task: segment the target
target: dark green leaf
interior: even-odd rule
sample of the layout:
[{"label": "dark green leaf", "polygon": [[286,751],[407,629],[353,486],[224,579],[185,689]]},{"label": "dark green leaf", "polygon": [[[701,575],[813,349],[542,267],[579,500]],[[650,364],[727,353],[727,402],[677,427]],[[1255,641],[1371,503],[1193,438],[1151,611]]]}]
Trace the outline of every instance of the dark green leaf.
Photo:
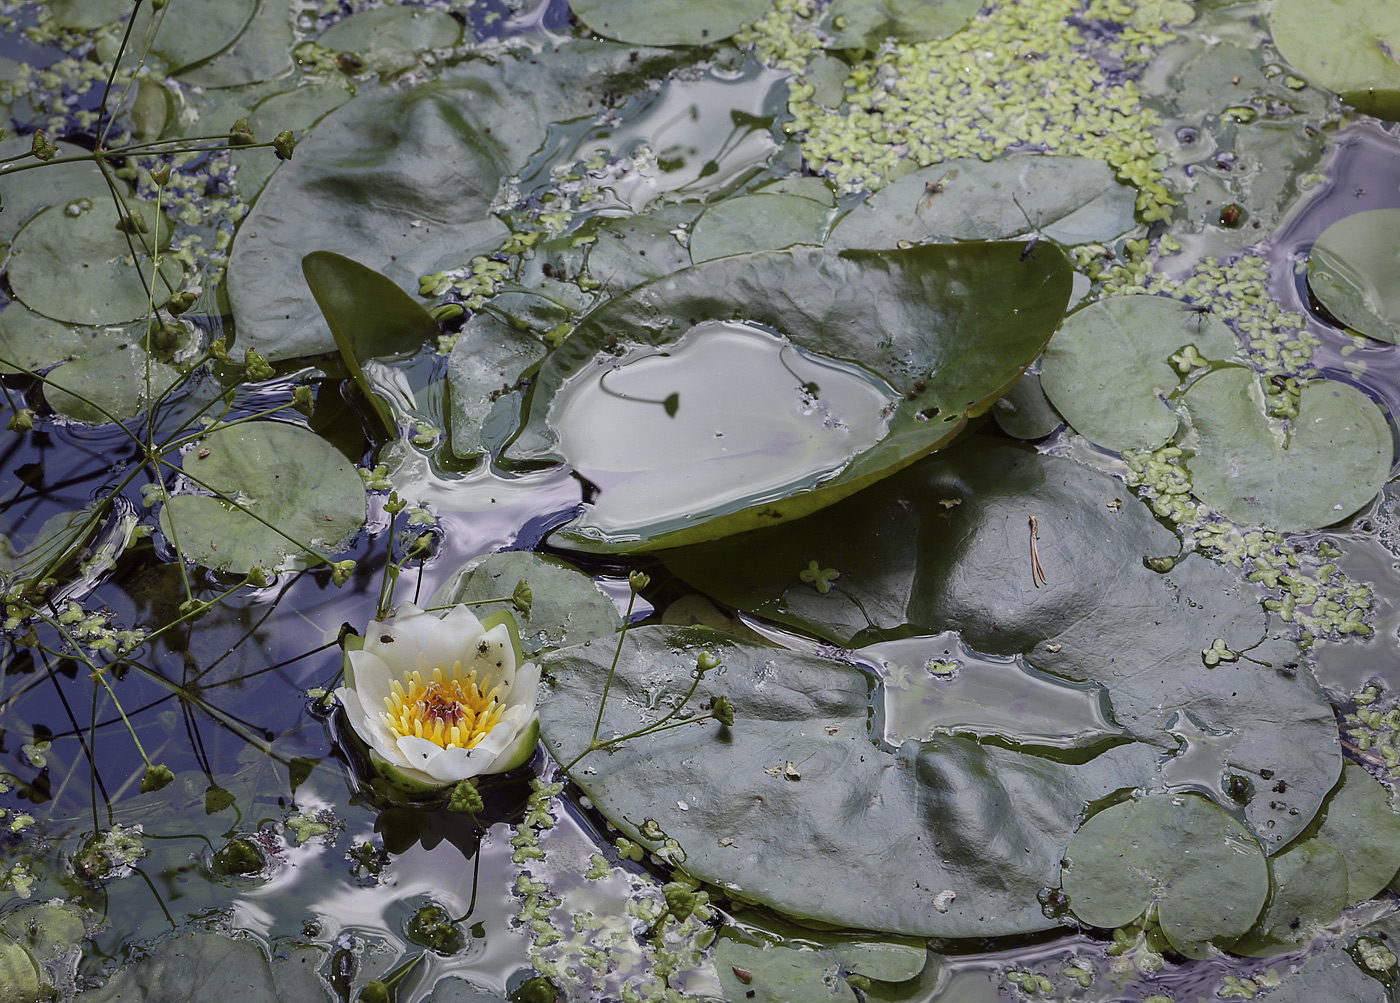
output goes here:
[{"label": "dark green leaf", "polygon": [[1391,805],[1389,788],[1370,776],[1363,767],[1349,761],[1344,768],[1340,782],[1328,802],[1317,837],[1341,853],[1346,863],[1347,879],[1347,905],[1353,905],[1373,897],[1389,884],[1400,868],[1400,818]]},{"label": "dark green leaf", "polygon": [[1308,284],[1312,292],[1329,312],[1348,327],[1364,335],[1393,344],[1400,343],[1400,209],[1384,209],[1350,215],[1328,227],[1313,245],[1308,262]]},{"label": "dark green leaf", "polygon": [[1317,84],[1335,92],[1360,111],[1382,118],[1400,119],[1400,21],[1400,8],[1367,0],[1280,0],[1269,18],[1274,41],[1283,55],[1296,69]]}]

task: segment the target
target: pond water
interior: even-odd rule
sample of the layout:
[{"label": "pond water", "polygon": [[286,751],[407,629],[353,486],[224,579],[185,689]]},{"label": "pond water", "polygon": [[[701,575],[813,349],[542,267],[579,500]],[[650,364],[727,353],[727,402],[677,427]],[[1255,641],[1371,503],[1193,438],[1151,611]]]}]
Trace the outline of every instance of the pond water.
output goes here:
[{"label": "pond water", "polygon": [[[1369,96],[1298,49],[1298,2],[1042,0],[972,2],[504,0],[4,0],[0,55],[4,421],[0,454],[0,995],[3,999],[304,1001],[646,1000],[1131,1001],[1393,999],[1400,829],[1390,790],[1400,772],[1400,504],[1393,489],[1400,332],[1351,332],[1336,317],[1352,296],[1384,319],[1400,292],[1372,262],[1395,257],[1400,223],[1381,216],[1341,295],[1309,288],[1308,256],[1328,228],[1363,211],[1400,210],[1400,137],[1384,103],[1400,89],[1380,68]],[[392,634],[402,603],[510,620],[521,653],[543,665],[539,746],[520,767],[430,793],[394,782],[336,704],[347,646]],[[1345,63],[1360,31],[1317,29],[1318,46]],[[1109,819],[1141,809],[1166,823],[1115,835]],[[1343,1],[1337,23],[1362,25],[1368,7]],[[329,250],[319,281],[302,256]]]}]

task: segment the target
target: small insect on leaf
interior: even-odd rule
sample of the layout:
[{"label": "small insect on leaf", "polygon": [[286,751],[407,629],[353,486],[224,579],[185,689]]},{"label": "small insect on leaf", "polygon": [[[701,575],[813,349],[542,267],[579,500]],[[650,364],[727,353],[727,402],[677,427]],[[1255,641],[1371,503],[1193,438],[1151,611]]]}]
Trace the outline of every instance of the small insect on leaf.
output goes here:
[{"label": "small insect on leaf", "polygon": [[746,985],[751,984],[753,980],[753,975],[750,971],[736,967],[731,966],[731,969],[737,979],[742,983]]}]

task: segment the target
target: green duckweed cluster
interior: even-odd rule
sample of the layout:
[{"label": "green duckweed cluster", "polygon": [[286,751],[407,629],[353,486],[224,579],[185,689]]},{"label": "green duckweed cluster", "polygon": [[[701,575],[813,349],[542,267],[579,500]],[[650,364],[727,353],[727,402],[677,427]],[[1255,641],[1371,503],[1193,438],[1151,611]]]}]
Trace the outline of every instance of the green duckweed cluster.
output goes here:
[{"label": "green duckweed cluster", "polygon": [[[535,779],[525,814],[512,835],[513,859],[521,868],[514,888],[521,905],[516,920],[530,934],[529,958],[535,969],[573,998],[579,991],[620,998],[626,1003],[682,1003],[691,998],[683,992],[685,976],[700,967],[716,933],[711,924],[716,914],[700,884],[682,875],[662,886],[644,876],[611,864],[600,854],[591,855],[584,879],[624,886],[625,913],[565,910],[565,897],[553,891],[542,838],[557,824],[552,804],[564,785]],[[637,925],[645,927],[644,936],[634,932]]]},{"label": "green duckweed cluster", "polygon": [[1400,698],[1387,696],[1381,686],[1370,684],[1350,696],[1356,710],[1342,716],[1343,737],[1365,758],[1383,767],[1391,779],[1400,779]]},{"label": "green duckweed cluster", "polygon": [[[1123,180],[1138,188],[1138,208],[1145,223],[1168,218],[1174,201],[1161,179],[1166,160],[1157,149],[1151,132],[1160,120],[1143,106],[1131,73],[1174,37],[1171,25],[1191,20],[1191,6],[1177,2],[1126,3],[1119,0],[1017,0],[988,6],[967,28],[946,39],[923,43],[890,45],[851,65],[838,86],[833,86],[833,63],[821,54],[821,37],[813,25],[816,5],[806,0],[785,0],[739,39],[752,43],[761,59],[799,74],[789,91],[787,131],[799,139],[807,164],[846,191],[874,189],[914,169],[958,157],[991,159],[1014,148],[1092,157],[1108,162]],[[1092,39],[1087,28],[1097,22],[1111,22],[1121,28]],[[1128,72],[1109,72],[1108,65],[1125,67]]]}]

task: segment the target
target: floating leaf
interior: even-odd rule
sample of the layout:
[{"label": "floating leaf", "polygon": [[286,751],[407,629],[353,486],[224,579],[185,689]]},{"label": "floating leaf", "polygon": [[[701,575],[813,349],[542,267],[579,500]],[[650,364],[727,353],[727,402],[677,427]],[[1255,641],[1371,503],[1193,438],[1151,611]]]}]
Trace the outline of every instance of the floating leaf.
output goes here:
[{"label": "floating leaf", "polygon": [[403,91],[365,93],[329,113],[299,145],[295,157],[277,170],[238,231],[229,264],[228,293],[238,323],[238,346],[255,349],[271,360],[318,354],[333,348],[311,298],[296,271],[303,255],[317,248],[359,258],[400,287],[415,288],[421,275],[496,249],[505,238],[506,228],[490,214],[499,184],[543,142],[549,122],[591,112],[604,93],[635,84],[670,63],[652,54],[600,43],[578,42],[565,45],[545,61],[503,56],[499,62],[473,61],[444,72],[439,79]]},{"label": "floating leaf", "polygon": [[590,277],[601,283],[604,293],[615,295],[649,280],[671,274],[692,264],[690,253],[677,237],[696,220],[700,208],[693,204],[666,204],[645,215],[600,219],[596,226],[597,240],[588,251],[587,268]]},{"label": "floating leaf", "polygon": [[320,562],[303,548],[308,546],[323,554],[336,551],[363,525],[366,513],[364,487],[353,465],[323,439],[297,426],[281,422],[259,421],[213,430],[197,450],[184,454],[184,471],[198,490],[216,491],[240,503],[204,494],[182,494],[171,497],[161,512],[161,527],[168,541],[187,559],[214,569],[241,574],[258,565],[271,572]]},{"label": "floating leaf", "polygon": [[690,238],[690,256],[695,263],[735,254],[764,250],[779,250],[796,245],[820,245],[826,233],[830,210],[819,202],[795,195],[755,194],[726,199],[711,207],[696,222]]},{"label": "floating leaf", "polygon": [[446,12],[412,7],[386,7],[377,9],[360,11],[338,21],[320,35],[317,43],[330,51],[354,54],[372,67],[401,55],[411,55],[428,49],[450,48],[458,44],[463,36],[463,25]]},{"label": "floating leaf", "polygon": [[166,64],[167,72],[173,74],[211,59],[236,41],[249,26],[259,6],[260,0],[181,0],[162,10],[155,10],[152,5],[142,5],[133,12],[132,39],[142,39],[152,32],[153,20],[159,21],[151,45],[151,54]]},{"label": "floating leaf", "polygon": [[[886,475],[945,443],[1011,384],[1042,346],[1068,296],[1069,274],[1064,255],[1052,246],[1035,259],[1021,260],[1017,244],[972,244],[836,254],[799,250],[732,256],[695,266],[629,291],[584,317],[571,337],[546,360],[535,381],[524,429],[506,453],[513,460],[563,459],[599,487],[599,498],[560,537],[573,547],[604,551],[651,549],[720,536],[812,512]],[[678,393],[677,415],[668,415],[664,402]]]},{"label": "floating leaf", "polygon": [[1128,925],[1154,906],[1163,933],[1180,953],[1193,958],[1210,957],[1212,945],[1227,946],[1253,926],[1269,894],[1268,864],[1256,841],[1238,821],[1203,797],[1187,794],[1151,796],[1114,805],[1090,817],[1075,835],[1066,852],[1063,887],[1075,916],[1088,924],[1107,929]]},{"label": "floating leaf", "polygon": [[[345,87],[330,85],[298,86],[273,95],[259,102],[248,116],[255,135],[264,140],[271,139],[283,130],[292,130],[299,139],[319,121],[353,96]],[[271,149],[242,152],[238,157],[236,180],[239,192],[246,199],[250,200],[259,193],[267,180],[282,162]]]},{"label": "floating leaf", "polygon": [[[0,241],[9,243],[19,230],[43,208],[60,205],[73,214],[97,204],[111,205],[112,196],[98,166],[91,160],[48,165],[42,168],[13,173],[15,168],[35,162],[27,158],[0,165],[0,177],[3,181],[3,211],[0,215]],[[21,157],[32,149],[32,138],[27,136],[0,140],[0,160]],[[55,144],[60,158],[85,155],[91,152],[78,146],[60,141]],[[123,5],[129,8],[128,0],[123,0]]]},{"label": "floating leaf", "polygon": [[[294,62],[291,51],[296,41],[290,11],[276,0],[258,0],[257,8],[243,30],[212,58],[192,65],[181,71],[180,82],[202,88],[226,88],[255,84],[285,76],[294,70]],[[207,0],[217,4],[221,0]]]},{"label": "floating leaf", "polygon": [[954,159],[911,173],[877,192],[837,223],[829,242],[830,247],[891,247],[901,240],[919,243],[958,240],[993,240],[1034,232],[1066,244],[1110,240],[1134,227],[1134,189],[1116,182],[1111,167],[1095,159],[1031,155],[1010,157],[986,163],[974,158]]},{"label": "floating leaf", "polygon": [[0,998],[17,1003],[37,1003],[52,998],[52,988],[39,965],[29,951],[10,937],[0,933]]},{"label": "floating leaf", "polygon": [[1347,949],[1342,946],[1332,946],[1311,957],[1279,987],[1271,991],[1264,999],[1269,1003],[1332,1003],[1388,1003],[1392,998],[1385,985],[1361,970]]},{"label": "floating leaf", "polygon": [[[518,422],[521,397],[520,391],[514,389],[524,372],[544,357],[546,350],[539,338],[487,313],[477,313],[469,319],[458,336],[448,361],[447,383],[449,394],[448,421],[452,453],[464,459],[479,455],[513,433]],[[492,416],[502,409],[506,411],[503,431],[496,433]]]},{"label": "floating leaf", "polygon": [[[116,229],[118,216],[109,200],[92,202],[89,208],[82,208],[83,203],[69,203],[79,211],[57,206],[41,211],[18,232],[12,244],[7,273],[16,298],[35,311],[57,321],[86,325],[122,323],[147,314],[152,298],[144,284],[152,279],[150,260],[143,254],[133,263],[130,250],[154,239],[158,225],[162,245],[171,238],[171,222],[162,215],[157,217],[150,206],[131,204],[131,210],[141,216],[147,232],[131,238]],[[166,256],[155,284],[154,305],[161,306],[180,285],[181,266],[173,256]]]},{"label": "floating leaf", "polygon": [[1384,4],[1378,5],[1366,0],[1280,0],[1269,18],[1274,42],[1284,57],[1303,75],[1340,95],[1342,99],[1364,113],[1391,120],[1400,119],[1400,21],[1400,9]]},{"label": "floating leaf", "polygon": [[129,333],[119,328],[78,326],[51,320],[28,309],[22,304],[11,302],[0,313],[0,373],[10,374],[22,371],[44,371],[59,363],[91,354],[103,354],[130,343]]},{"label": "floating leaf", "polygon": [[1179,302],[1165,297],[1136,295],[1102,299],[1068,316],[1047,347],[1042,363],[1041,384],[1050,402],[1078,432],[1104,448],[1120,451],[1127,449],[1150,450],[1166,444],[1176,433],[1179,421],[1167,398],[1175,393],[1184,377],[1171,360],[1186,347],[1194,346],[1200,359],[1218,361],[1231,359],[1241,347],[1233,333],[1214,316],[1190,312]]},{"label": "floating leaf", "polygon": [[1364,768],[1349,761],[1344,768],[1340,782],[1329,800],[1316,837],[1341,852],[1345,861],[1347,876],[1347,905],[1353,905],[1373,897],[1389,884],[1400,869],[1400,817],[1391,806],[1389,789],[1369,775]]},{"label": "floating leaf", "polygon": [[1065,422],[1050,402],[1043,391],[1041,377],[1038,373],[1026,372],[1010,390],[994,403],[992,414],[999,427],[1011,437],[1027,440],[1038,439],[1050,434]]},{"label": "floating leaf", "polygon": [[102,986],[83,993],[94,1003],[188,1003],[193,1000],[216,998],[232,1003],[295,1003],[292,999],[279,994],[268,962],[260,946],[252,939],[237,939],[217,934],[196,932],[165,942],[145,957],[122,968]]},{"label": "floating leaf", "polygon": [[929,956],[923,943],[910,939],[875,940],[817,933],[810,930],[791,928],[795,939],[773,942],[748,935],[743,939],[731,929],[721,934],[715,949],[715,967],[726,996],[735,1003],[800,1003],[855,1000],[846,978],[851,975],[887,983],[904,983],[919,976]]},{"label": "floating leaf", "polygon": [[711,44],[721,41],[733,34],[744,24],[756,20],[769,10],[769,0],[649,0],[646,4],[638,5],[627,0],[569,0],[570,10],[590,31],[617,41],[644,45],[679,46]]},{"label": "floating leaf", "polygon": [[505,998],[500,994],[483,989],[458,976],[449,976],[439,980],[434,986],[432,992],[426,999],[425,1003],[506,1003]]},{"label": "floating leaf", "polygon": [[[1144,559],[1174,555],[1180,544],[1118,480],[1084,466],[999,441],[977,437],[805,520],[666,555],[669,568],[686,582],[734,607],[789,624],[844,645],[958,629],[965,644],[988,655],[1021,656],[1034,668],[1070,680],[1103,685],[1115,720],[1131,736],[1180,753],[1163,764],[1168,779],[1215,791],[1222,804],[1238,806],[1224,788],[1232,773],[1248,778],[1257,793],[1244,804],[1244,816],[1260,841],[1276,851],[1303,830],[1335,783],[1341,761],[1333,711],[1285,633],[1273,628],[1251,583],[1242,583],[1232,569],[1190,556],[1164,575],[1144,567]],[[1201,654],[1218,637],[1249,657],[1208,667]],[[837,574],[826,596],[798,574],[813,561]],[[1037,523],[1036,553],[1046,579],[1032,577],[1031,516]],[[1263,793],[1282,781],[1286,797]]]},{"label": "floating leaf", "polygon": [[[1058,923],[1043,914],[1036,892],[1055,883],[1061,854],[1087,803],[1141,783],[1155,770],[1155,752],[1135,744],[1114,749],[1077,766],[955,738],[906,743],[892,753],[872,742],[867,726],[871,679],[852,665],[752,644],[703,628],[642,627],[627,633],[604,712],[601,736],[624,734],[664,716],[690,687],[698,653],[709,650],[723,663],[701,679],[690,706],[698,710],[722,694],[733,703],[735,725],[728,729],[709,719],[637,739],[589,757],[571,774],[585,794],[629,838],[654,847],[659,841],[639,831],[650,820],[685,850],[684,869],[694,876],[795,918],[921,936],[996,936],[1051,928]],[[615,646],[594,642],[547,655],[541,660],[553,691],[540,705],[542,736],[555,759],[566,764],[589,744]]]},{"label": "floating leaf", "polygon": [[474,610],[483,619],[512,605],[511,600],[520,581],[527,583],[532,600],[528,615],[518,611],[515,616],[524,653],[530,657],[543,650],[581,643],[595,638],[610,637],[623,626],[616,606],[589,577],[562,561],[525,551],[505,551],[472,562],[446,582],[433,597],[431,606],[486,603]]},{"label": "floating leaf", "polygon": [[178,381],[180,374],[172,367],[150,356],[142,346],[118,336],[106,351],[87,351],[73,361],[58,366],[47,373],[43,391],[45,400],[54,411],[76,420],[91,423],[103,423],[135,416],[151,399],[158,399]]},{"label": "floating leaf", "polygon": [[834,0],[827,9],[823,27],[834,34],[833,47],[840,49],[861,48],[875,50],[889,37],[903,42],[927,42],[948,37],[962,29],[981,7],[980,0]]},{"label": "floating leaf", "polygon": [[1249,368],[1229,367],[1207,374],[1191,386],[1182,399],[1194,429],[1184,442],[1193,455],[1185,461],[1196,496],[1238,523],[1295,531],[1318,528],[1340,522],[1370,502],[1389,478],[1393,453],[1391,430],[1383,414],[1367,396],[1352,386],[1331,380],[1310,381],[1302,386],[1297,415],[1287,426],[1265,414],[1266,398],[1258,378]]},{"label": "floating leaf", "polygon": [[1255,956],[1265,956],[1293,951],[1310,942],[1338,917],[1347,904],[1347,867],[1342,854],[1319,839],[1307,839],[1272,857],[1270,863],[1272,890],[1268,904],[1256,927],[1245,938],[1229,947],[1233,953]]},{"label": "floating leaf", "polygon": [[1349,328],[1367,336],[1392,344],[1400,343],[1400,209],[1383,209],[1350,215],[1329,226],[1316,240],[1309,255],[1308,268],[1308,287],[1327,310]]}]

